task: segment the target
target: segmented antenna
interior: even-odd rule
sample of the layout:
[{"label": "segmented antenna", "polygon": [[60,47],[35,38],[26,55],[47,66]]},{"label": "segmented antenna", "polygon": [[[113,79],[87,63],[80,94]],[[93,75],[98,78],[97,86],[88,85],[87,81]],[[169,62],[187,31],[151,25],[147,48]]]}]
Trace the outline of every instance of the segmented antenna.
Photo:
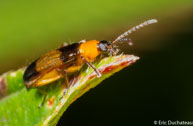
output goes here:
[{"label": "segmented antenna", "polygon": [[130,29],[116,38],[111,44],[112,45],[118,42],[133,32],[141,28],[150,24],[156,23],[159,22],[155,19],[151,19],[151,20],[146,21]]}]

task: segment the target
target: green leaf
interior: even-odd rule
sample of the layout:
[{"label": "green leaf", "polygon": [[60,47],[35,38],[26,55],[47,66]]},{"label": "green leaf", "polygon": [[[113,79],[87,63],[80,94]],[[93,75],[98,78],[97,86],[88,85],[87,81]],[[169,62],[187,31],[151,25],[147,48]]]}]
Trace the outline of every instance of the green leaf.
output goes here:
[{"label": "green leaf", "polygon": [[0,126],[40,126],[45,125],[52,126],[56,125],[59,119],[70,104],[86,92],[97,85],[106,78],[110,76],[114,73],[128,66],[140,58],[132,55],[118,55],[120,56],[109,57],[99,60],[94,63],[95,67],[99,70],[103,77],[98,78],[91,68],[85,67],[78,74],[72,75],[69,79],[70,86],[67,90],[64,85],[65,80],[61,79],[51,84],[41,87],[41,90],[47,91],[47,97],[42,107],[38,107],[42,102],[44,95],[40,93],[38,89],[34,88],[29,91],[26,90],[22,79],[24,69],[19,69],[19,70],[6,73],[0,77],[0,94],[1,98],[0,103]]}]

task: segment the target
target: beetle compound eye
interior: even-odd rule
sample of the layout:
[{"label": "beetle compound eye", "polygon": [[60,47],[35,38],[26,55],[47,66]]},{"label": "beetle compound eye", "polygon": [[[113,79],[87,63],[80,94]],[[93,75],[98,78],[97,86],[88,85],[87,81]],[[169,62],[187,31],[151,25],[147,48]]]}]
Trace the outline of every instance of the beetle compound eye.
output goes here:
[{"label": "beetle compound eye", "polygon": [[104,40],[103,40],[101,41],[100,42],[98,46],[98,48],[102,51],[107,51],[109,49],[107,48],[110,44],[108,41]]},{"label": "beetle compound eye", "polygon": [[99,47],[101,51],[106,51],[107,50],[105,45],[101,43],[100,42]]}]

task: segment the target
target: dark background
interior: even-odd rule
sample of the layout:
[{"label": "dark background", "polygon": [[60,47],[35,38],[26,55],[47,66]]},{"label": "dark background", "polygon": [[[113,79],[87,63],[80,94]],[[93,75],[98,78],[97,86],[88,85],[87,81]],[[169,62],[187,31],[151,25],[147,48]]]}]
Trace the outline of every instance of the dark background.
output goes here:
[{"label": "dark background", "polygon": [[112,40],[117,36],[131,27],[151,18],[159,19],[159,23],[151,25],[136,32],[130,36],[134,43],[132,47],[124,45],[119,45],[123,52],[127,54],[133,54],[140,57],[139,61],[102,82],[101,84],[84,95],[72,104],[63,115],[59,122],[58,126],[93,125],[91,126],[106,125],[153,125],[154,120],[182,120],[193,121],[193,97],[193,31],[193,2],[190,0],[175,0],[167,1],[163,0],[120,1],[90,1],[86,0],[82,1],[37,1],[29,2],[22,0],[14,1],[0,1],[0,8],[0,73],[19,68],[25,66],[38,57],[46,52],[60,46],[64,41],[68,42],[73,41],[79,41],[83,39]]}]

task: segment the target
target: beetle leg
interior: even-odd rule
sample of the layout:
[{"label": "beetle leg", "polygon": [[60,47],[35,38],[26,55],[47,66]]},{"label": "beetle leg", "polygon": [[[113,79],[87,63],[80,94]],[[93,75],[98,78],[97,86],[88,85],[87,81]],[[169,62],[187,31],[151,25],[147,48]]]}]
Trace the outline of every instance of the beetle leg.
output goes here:
[{"label": "beetle leg", "polygon": [[94,65],[93,65],[89,62],[83,57],[81,57],[86,64],[94,70],[97,75],[98,79],[99,78],[101,77],[101,73],[96,69]]},{"label": "beetle leg", "polygon": [[45,101],[47,97],[47,93],[43,90],[39,88],[37,88],[39,92],[43,95],[44,95],[43,99],[41,103],[38,107],[41,108],[45,102]]},{"label": "beetle leg", "polygon": [[66,86],[68,90],[69,87],[69,81],[67,75],[68,74],[64,74],[64,75],[66,82]]},{"label": "beetle leg", "polygon": [[65,71],[66,70],[57,69],[57,70],[64,78],[66,82],[65,85],[68,90],[69,87],[69,83],[67,75]]},{"label": "beetle leg", "polygon": [[67,75],[64,69],[57,69],[58,72],[62,75],[66,82],[65,84],[64,82],[64,84],[66,88],[66,89],[63,93],[63,95],[58,99],[61,100],[63,98],[66,92],[66,91],[69,87],[69,83]]}]

